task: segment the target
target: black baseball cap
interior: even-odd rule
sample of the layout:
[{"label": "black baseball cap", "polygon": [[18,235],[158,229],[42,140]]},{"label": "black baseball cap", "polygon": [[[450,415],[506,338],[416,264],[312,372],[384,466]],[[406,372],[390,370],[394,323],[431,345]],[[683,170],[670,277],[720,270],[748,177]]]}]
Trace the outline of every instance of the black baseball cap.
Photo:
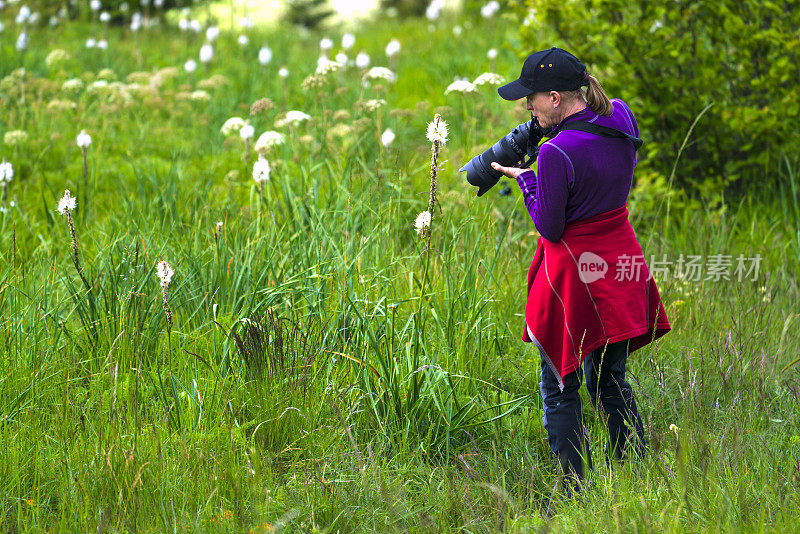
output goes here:
[{"label": "black baseball cap", "polygon": [[569,91],[576,90],[589,83],[584,78],[586,71],[586,66],[573,55],[562,49],[554,47],[533,53],[528,56],[523,65],[520,77],[510,83],[498,88],[499,95],[506,100],[517,100],[535,92],[550,91]]}]

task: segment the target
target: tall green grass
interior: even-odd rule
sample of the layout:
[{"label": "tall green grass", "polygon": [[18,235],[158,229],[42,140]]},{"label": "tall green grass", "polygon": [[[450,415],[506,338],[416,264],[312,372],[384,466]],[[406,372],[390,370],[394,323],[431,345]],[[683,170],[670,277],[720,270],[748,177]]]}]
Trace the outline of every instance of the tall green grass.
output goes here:
[{"label": "tall green grass", "polygon": [[[87,27],[74,25],[30,32],[31,49],[17,56],[9,32],[0,35],[2,130],[25,129],[31,136],[25,145],[1,148],[17,172],[8,192],[16,204],[0,217],[0,531],[198,531],[524,531],[790,531],[798,517],[798,400],[797,331],[798,205],[795,164],[787,158],[783,191],[727,203],[707,212],[682,207],[704,204],[676,190],[668,224],[646,207],[663,192],[644,183],[632,192],[632,221],[647,256],[712,255],[763,257],[757,279],[680,281],[670,274],[658,280],[673,332],[628,359],[651,451],[640,461],[611,466],[598,461],[584,493],[562,499],[540,418],[538,354],[521,340],[525,277],[537,237],[518,195],[475,197],[455,171],[463,161],[525,119],[518,108],[499,108],[491,90],[474,97],[443,96],[453,75],[476,76],[489,68],[485,53],[506,30],[501,21],[472,21],[460,39],[451,38],[450,20],[429,32],[426,24],[376,22],[357,31],[357,39],[377,63],[390,36],[403,37],[396,85],[365,88],[351,69],[319,91],[303,92],[298,85],[315,67],[318,36],[267,30],[250,33],[251,43],[268,42],[277,57],[267,69],[256,63],[257,43],[243,52],[233,36],[221,35],[210,71],[164,76],[159,89],[124,100],[95,91],[63,96],[60,82],[77,75],[91,83],[108,66],[119,80],[136,71],[153,72],[195,56],[202,41],[163,29],[151,30],[134,51],[127,31],[111,32],[107,54],[82,48]],[[251,102],[269,96],[278,107],[252,119],[258,132],[273,128],[283,97],[276,71],[284,62],[291,70],[287,109],[303,109],[315,118],[270,155],[274,173],[262,192],[252,182],[243,144],[218,133],[226,117],[247,114]],[[440,156],[439,204],[429,248],[413,231],[413,218],[428,202],[429,148],[423,131],[437,110],[451,127],[451,139]],[[66,187],[78,193],[76,220],[82,264],[92,287],[84,287],[72,266],[69,231],[54,205]],[[175,324],[168,330],[154,265],[164,258],[176,268],[168,296]],[[191,102],[179,97],[216,73],[226,76],[225,85],[208,88],[209,102]],[[73,138],[82,128],[92,133],[88,185],[82,185],[82,160]],[[608,436],[586,401],[594,453],[601,459]],[[47,69],[43,60],[53,47],[68,49],[74,57],[64,70]],[[510,50],[502,50],[500,68],[507,76],[519,67]],[[357,104],[368,97],[388,100],[378,116]],[[46,107],[54,98],[69,98],[78,108],[62,113]],[[379,143],[380,130],[390,126],[398,137],[388,150]],[[353,128],[344,139],[329,133],[336,123]]]}]

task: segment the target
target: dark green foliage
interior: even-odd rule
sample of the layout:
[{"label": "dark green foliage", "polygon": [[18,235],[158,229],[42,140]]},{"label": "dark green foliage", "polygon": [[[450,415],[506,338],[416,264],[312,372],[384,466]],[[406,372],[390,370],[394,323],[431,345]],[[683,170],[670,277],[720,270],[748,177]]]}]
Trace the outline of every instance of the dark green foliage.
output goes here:
[{"label": "dark green foliage", "polygon": [[[521,20],[534,5],[537,22],[522,29],[523,42],[539,48],[553,45],[565,47],[582,59],[603,84],[608,96],[627,100],[637,116],[645,143],[641,161],[659,174],[668,176],[691,123],[708,104],[714,104],[698,123],[684,150],[676,183],[714,192],[734,183],[740,191],[751,191],[753,181],[761,186],[766,172],[776,177],[781,153],[800,149],[796,118],[800,109],[797,93],[800,12],[796,2],[768,2],[723,0],[718,2],[666,0],[634,3],[622,0],[541,0],[518,9]],[[555,31],[555,42],[541,42],[544,29]]]},{"label": "dark green foliage", "polygon": [[426,9],[430,2],[426,0],[381,0],[381,9],[394,11],[398,16],[405,17],[421,16],[425,14]]},{"label": "dark green foliage", "polygon": [[335,13],[328,5],[327,0],[287,0],[286,20],[292,24],[304,27],[310,29],[318,28],[323,22]]}]

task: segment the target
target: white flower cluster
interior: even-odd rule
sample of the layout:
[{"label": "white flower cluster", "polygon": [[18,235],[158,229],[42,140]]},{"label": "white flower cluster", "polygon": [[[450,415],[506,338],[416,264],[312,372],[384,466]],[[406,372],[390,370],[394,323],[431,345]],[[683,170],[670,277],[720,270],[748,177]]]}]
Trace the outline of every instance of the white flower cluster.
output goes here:
[{"label": "white flower cluster", "polygon": [[342,66],[342,64],[338,62],[329,60],[329,59],[323,56],[319,58],[318,65],[316,69],[315,74],[319,76],[325,76],[330,73],[338,71]]},{"label": "white flower cluster", "polygon": [[494,73],[489,72],[485,72],[480,75],[473,81],[473,85],[477,86],[486,85],[500,85],[505,83],[505,79],[501,75]]},{"label": "white flower cluster", "polygon": [[91,136],[84,130],[81,130],[76,139],[77,146],[83,149],[87,148],[92,142]]},{"label": "white flower cluster", "polygon": [[446,95],[452,92],[456,92],[464,94],[469,93],[473,93],[477,92],[477,88],[470,82],[466,80],[456,80],[447,87],[445,91],[445,95]]},{"label": "white flower cluster", "polygon": [[368,67],[370,63],[370,59],[369,55],[364,52],[360,52],[356,57],[356,66],[361,69],[364,69]]},{"label": "white flower cluster", "polygon": [[387,56],[391,57],[395,55],[400,51],[401,47],[400,42],[394,39],[388,43],[385,49],[385,52]]},{"label": "white flower cluster", "polygon": [[273,56],[272,50],[268,47],[263,47],[259,50],[258,57],[258,61],[263,65],[267,65],[271,60]]},{"label": "white flower cluster", "polygon": [[364,109],[371,112],[383,107],[387,102],[383,99],[371,99],[363,103]]},{"label": "white flower cluster", "polygon": [[262,183],[269,180],[271,168],[268,160],[261,155],[260,154],[258,160],[254,163],[253,170],[253,178],[256,183]]},{"label": "white flower cluster", "polygon": [[157,265],[156,274],[160,280],[160,284],[162,288],[166,288],[171,282],[172,278],[174,274],[174,270],[170,264],[166,261],[161,260]]},{"label": "white flower cluster", "polygon": [[4,160],[0,165],[0,182],[10,182],[14,176],[14,172],[13,167],[11,163]]},{"label": "white flower cluster", "polygon": [[221,128],[221,133],[226,136],[239,132],[244,125],[245,125],[245,121],[240,117],[232,117],[227,119]]},{"label": "white flower cluster", "polygon": [[239,134],[241,138],[247,140],[251,139],[254,135],[255,131],[254,127],[250,123],[246,123],[241,126],[239,130]]},{"label": "white flower cluster", "polygon": [[448,141],[448,132],[447,123],[441,119],[437,124],[435,121],[428,123],[427,130],[427,139],[433,143],[437,142],[443,145]]},{"label": "white flower cluster", "polygon": [[372,68],[364,75],[364,79],[371,80],[377,80],[382,79],[388,81],[392,83],[396,80],[396,76],[394,72],[387,68],[377,66]]},{"label": "white flower cluster", "polygon": [[275,127],[282,127],[288,125],[295,125],[299,124],[304,121],[310,120],[312,118],[310,116],[300,111],[292,110],[287,112],[285,118],[277,120],[275,123]]},{"label": "white flower cluster", "polygon": [[484,5],[481,9],[481,13],[484,18],[491,18],[500,8],[499,2],[495,0],[491,0],[491,1]]},{"label": "white flower cluster", "polygon": [[67,214],[76,208],[77,201],[76,198],[71,196],[69,190],[65,190],[64,196],[60,199],[58,203],[57,210],[62,214]]},{"label": "white flower cluster", "polygon": [[431,221],[431,213],[426,210],[419,214],[416,218],[414,225],[416,231],[419,236],[424,236],[425,231],[430,227]]},{"label": "white flower cluster", "polygon": [[381,137],[381,142],[387,149],[394,140],[396,136],[392,130],[387,128],[383,133]]},{"label": "white flower cluster", "polygon": [[434,20],[438,19],[440,15],[442,10],[445,6],[445,0],[433,0],[428,6],[426,10],[426,17],[430,20]]},{"label": "white flower cluster", "polygon": [[342,38],[342,48],[346,49],[347,50],[351,48],[355,43],[355,36],[351,33],[345,33]]},{"label": "white flower cluster", "polygon": [[274,131],[266,131],[258,138],[254,146],[254,149],[257,153],[262,154],[266,152],[270,148],[284,143],[284,137],[281,133]]}]

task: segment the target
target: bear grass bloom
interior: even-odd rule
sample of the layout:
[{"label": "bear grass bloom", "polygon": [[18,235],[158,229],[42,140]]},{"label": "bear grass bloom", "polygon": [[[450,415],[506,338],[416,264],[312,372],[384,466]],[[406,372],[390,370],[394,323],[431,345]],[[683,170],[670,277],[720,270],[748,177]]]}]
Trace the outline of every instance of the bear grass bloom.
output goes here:
[{"label": "bear grass bloom", "polygon": [[431,223],[431,212],[427,210],[420,213],[416,218],[414,224],[415,229],[417,233],[420,237],[424,237],[425,234]]},{"label": "bear grass bloom", "polygon": [[62,214],[68,214],[76,208],[77,202],[76,198],[71,196],[69,190],[65,190],[64,196],[60,199],[58,203],[57,210]]},{"label": "bear grass bloom", "polygon": [[0,164],[0,182],[6,183],[11,181],[14,175],[14,171],[11,163],[4,160]]},{"label": "bear grass bloom", "polygon": [[443,120],[428,122],[427,131],[427,139],[433,143],[445,144],[448,139],[448,132],[447,123]]},{"label": "bear grass bloom", "polygon": [[172,278],[174,274],[174,270],[170,264],[166,261],[161,260],[157,265],[156,272],[157,277],[159,278],[161,287],[167,287],[171,282]]},{"label": "bear grass bloom", "polygon": [[394,140],[396,136],[392,130],[387,128],[381,136],[381,142],[384,146],[388,148]]},{"label": "bear grass bloom", "polygon": [[253,168],[253,178],[256,183],[260,185],[264,182],[269,180],[269,176],[271,169],[270,165],[267,159],[260,154],[258,160],[254,163]]},{"label": "bear grass bloom", "polygon": [[247,140],[251,139],[254,135],[255,130],[253,126],[248,123],[246,123],[241,126],[239,130],[239,134],[241,138]]},{"label": "bear grass bloom", "polygon": [[83,149],[87,148],[92,142],[91,136],[84,130],[81,130],[76,139],[77,146]]}]

